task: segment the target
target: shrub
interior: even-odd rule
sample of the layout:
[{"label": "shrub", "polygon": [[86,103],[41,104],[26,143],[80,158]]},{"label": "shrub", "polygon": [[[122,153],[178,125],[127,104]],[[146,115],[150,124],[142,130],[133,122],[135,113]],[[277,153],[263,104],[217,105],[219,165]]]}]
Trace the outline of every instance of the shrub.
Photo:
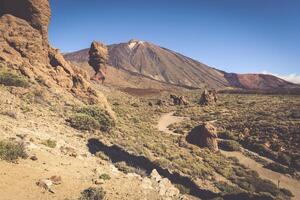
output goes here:
[{"label": "shrub", "polygon": [[221,181],[216,183],[215,182],[216,187],[223,192],[227,194],[240,193],[242,190],[239,188],[235,186],[229,185],[228,183]]},{"label": "shrub", "polygon": [[291,163],[291,157],[286,154],[281,152],[281,153],[278,154],[278,161],[283,164],[286,165],[288,165],[288,167]]},{"label": "shrub", "polygon": [[270,163],[264,166],[265,168],[273,170],[273,171],[286,174],[291,173],[291,170],[289,168],[277,163]]},{"label": "shrub", "polygon": [[191,189],[186,186],[181,184],[176,184],[174,185],[178,190],[179,188],[180,193],[183,194],[190,194],[191,191],[189,190]]},{"label": "shrub", "polygon": [[127,165],[127,163],[123,161],[119,162],[118,162],[114,164],[116,168],[126,174],[130,173],[134,173],[138,174],[143,177],[147,176],[147,175],[146,171],[140,168],[137,168]]},{"label": "shrub", "polygon": [[114,120],[107,111],[97,106],[87,106],[82,108],[81,107],[78,111],[78,113],[80,113],[85,114],[93,118],[98,122],[100,126],[100,130],[105,132],[109,132],[115,125],[115,121]]},{"label": "shrub", "polygon": [[232,132],[225,130],[223,131],[222,131],[218,133],[218,137],[222,139],[234,140],[238,139],[237,138]]},{"label": "shrub", "polygon": [[11,143],[13,142],[0,141],[0,159],[8,161],[14,161],[18,159],[19,158],[26,158],[27,156],[23,145],[19,144]]},{"label": "shrub", "polygon": [[106,180],[110,180],[111,178],[109,175],[104,173],[105,174],[102,174],[98,177],[101,179]]},{"label": "shrub", "polygon": [[79,200],[100,200],[104,199],[106,192],[102,189],[104,188],[100,188],[90,187],[86,189],[81,193],[81,198],[80,196]]},{"label": "shrub", "polygon": [[299,171],[300,171],[300,159],[298,158],[293,158],[292,161],[291,166]]},{"label": "shrub", "polygon": [[50,148],[55,148],[56,146],[56,141],[49,139],[42,141],[42,144]]},{"label": "shrub", "polygon": [[12,72],[7,71],[2,69],[0,72],[0,84],[2,84],[6,86],[24,87],[28,87],[29,85],[29,84],[25,78],[16,74]]},{"label": "shrub", "polygon": [[90,131],[98,129],[100,129],[100,126],[98,121],[97,121],[92,117],[86,114],[80,113],[76,113],[68,119],[68,121],[70,124],[70,126],[76,129],[81,130],[86,130]]},{"label": "shrub", "polygon": [[294,196],[291,191],[288,190],[284,188],[281,188],[280,191],[287,196],[292,197]]},{"label": "shrub", "polygon": [[219,144],[220,148],[227,151],[238,151],[240,150],[240,146],[241,146],[238,142],[231,140],[226,140],[224,141],[220,141]]}]

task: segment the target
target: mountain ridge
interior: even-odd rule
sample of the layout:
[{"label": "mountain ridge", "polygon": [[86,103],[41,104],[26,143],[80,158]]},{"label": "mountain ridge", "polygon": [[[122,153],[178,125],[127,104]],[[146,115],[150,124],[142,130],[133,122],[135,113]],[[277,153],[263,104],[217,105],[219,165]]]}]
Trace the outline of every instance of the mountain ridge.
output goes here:
[{"label": "mountain ridge", "polygon": [[[109,65],[114,66],[115,68],[124,70],[142,75],[151,79],[175,85],[193,88],[198,88],[207,87],[217,89],[223,89],[229,87],[233,87],[251,90],[281,90],[300,89],[299,85],[287,81],[272,75],[250,73],[246,74],[229,73],[209,66],[189,57],[164,47],[153,44],[149,42],[132,39],[128,42],[116,44],[108,45],[109,53]],[[73,62],[88,62],[88,48],[73,52],[64,54],[66,59]]]}]

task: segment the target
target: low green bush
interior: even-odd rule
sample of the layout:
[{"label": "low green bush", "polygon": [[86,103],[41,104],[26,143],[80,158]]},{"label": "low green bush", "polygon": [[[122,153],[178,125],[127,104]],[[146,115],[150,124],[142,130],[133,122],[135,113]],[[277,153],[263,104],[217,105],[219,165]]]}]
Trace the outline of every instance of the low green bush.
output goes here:
[{"label": "low green bush", "polygon": [[104,173],[105,174],[101,174],[99,177],[100,179],[105,180],[110,180],[111,178],[109,175]]},{"label": "low green bush", "polygon": [[57,144],[56,141],[49,139],[42,141],[42,143],[40,143],[50,148],[55,148]]},{"label": "low green bush", "polygon": [[0,71],[0,84],[2,84],[6,86],[24,87],[28,87],[29,85],[28,81],[23,77],[15,73],[8,71],[4,69],[3,69],[1,70]]},{"label": "low green bush", "polygon": [[73,115],[68,119],[68,121],[70,124],[70,126],[76,129],[81,130],[85,130],[90,131],[98,129],[100,129],[100,125],[99,122],[92,117],[86,114],[81,113],[77,113]]},{"label": "low green bush", "polygon": [[115,121],[107,111],[97,106],[93,105],[91,106],[86,106],[81,108],[76,112],[80,113],[85,114],[93,118],[97,121],[100,126],[100,130],[105,132],[109,132],[115,125]]},{"label": "low green bush", "polygon": [[79,200],[100,200],[104,199],[104,198],[106,194],[106,193],[103,189],[103,188],[90,187],[86,189],[81,193],[81,198],[80,196]]},{"label": "low green bush", "polygon": [[221,181],[216,183],[215,182],[216,187],[221,191],[224,193],[228,194],[232,194],[239,193],[242,191],[241,189],[235,186],[229,185],[228,183]]},{"label": "low green bush", "polygon": [[27,156],[26,152],[25,151],[24,146],[18,143],[14,143],[5,141],[0,141],[0,159],[8,161],[14,161],[18,159],[19,158],[26,158]]},{"label": "low green bush", "polygon": [[291,169],[289,169],[289,168],[277,163],[270,163],[264,166],[264,167],[268,169],[271,169],[273,171],[285,174],[291,173]]},{"label": "low green bush", "polygon": [[222,130],[224,131],[221,131],[218,133],[218,137],[222,139],[235,140],[237,140],[237,137],[231,132],[226,130]]},{"label": "low green bush", "polygon": [[291,163],[291,157],[286,154],[281,152],[281,153],[278,154],[278,161],[283,164],[289,166]]},{"label": "low green bush", "polygon": [[223,140],[225,141],[220,141],[219,143],[219,147],[224,150],[229,151],[239,151],[241,146],[238,142],[231,140]]}]

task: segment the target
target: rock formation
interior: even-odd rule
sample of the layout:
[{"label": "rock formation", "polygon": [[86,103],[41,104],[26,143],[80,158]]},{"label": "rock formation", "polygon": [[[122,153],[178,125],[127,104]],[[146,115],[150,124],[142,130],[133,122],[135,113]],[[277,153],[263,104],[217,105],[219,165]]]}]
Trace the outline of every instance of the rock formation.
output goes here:
[{"label": "rock formation", "polygon": [[4,15],[5,14],[9,14],[26,21],[35,29],[39,31],[43,38],[43,40],[47,45],[48,43],[48,25],[50,21],[51,12],[49,2],[48,0],[1,0],[0,3],[0,16]]},{"label": "rock formation", "polygon": [[207,90],[205,89],[202,94],[200,99],[199,102],[200,105],[208,105],[213,104],[217,102],[217,92],[214,90]]},{"label": "rock formation", "polygon": [[179,96],[171,94],[170,97],[173,103],[173,105],[187,105],[188,103],[188,102],[183,96]]},{"label": "rock formation", "polygon": [[186,138],[189,143],[196,145],[203,148],[206,147],[213,151],[214,152],[218,151],[217,132],[216,128],[210,123],[208,122],[206,122],[198,126],[193,129],[192,130]]},{"label": "rock formation", "polygon": [[103,83],[105,79],[106,71],[106,66],[108,59],[108,50],[106,46],[102,43],[94,41],[95,42],[92,42],[89,52],[89,65],[93,67],[95,71],[95,74],[93,78],[91,79],[96,80],[101,80],[102,82]]},{"label": "rock formation", "polygon": [[65,95],[67,90],[76,98],[86,103],[96,103],[108,109],[109,107],[105,97],[101,93],[94,90],[88,81],[85,80],[85,75],[81,70],[67,62],[58,50],[50,47],[48,40],[48,26],[51,14],[49,0],[0,0],[0,64],[21,73],[29,79],[33,83],[41,83],[49,88],[56,91],[62,91]]}]

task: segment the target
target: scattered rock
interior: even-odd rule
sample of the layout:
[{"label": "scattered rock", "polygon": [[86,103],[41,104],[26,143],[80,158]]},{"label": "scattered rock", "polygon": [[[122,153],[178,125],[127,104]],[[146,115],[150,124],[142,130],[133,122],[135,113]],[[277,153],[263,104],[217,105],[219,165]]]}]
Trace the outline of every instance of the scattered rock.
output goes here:
[{"label": "scattered rock", "polygon": [[203,92],[199,101],[199,104],[204,106],[206,105],[215,104],[217,101],[217,94],[216,90],[206,90],[206,88]]},{"label": "scattered rock", "polygon": [[192,130],[186,138],[187,141],[192,144],[196,145],[200,147],[206,147],[213,151],[214,152],[218,151],[217,132],[216,128],[210,123],[208,122],[206,122],[202,124],[192,129]]},{"label": "scattered rock", "polygon": [[33,161],[39,160],[38,159],[36,155],[35,155],[34,155],[29,158]]},{"label": "scattered rock", "polygon": [[37,185],[38,186],[52,193],[54,193],[54,192],[51,188],[51,187],[53,184],[51,180],[47,179],[41,179],[36,183]]},{"label": "scattered rock", "polygon": [[52,176],[49,178],[50,182],[51,180],[54,185],[58,185],[61,184],[62,180],[61,176],[58,176],[54,175],[55,176]]},{"label": "scattered rock", "polygon": [[61,146],[60,149],[61,153],[65,154],[63,155],[68,155],[72,157],[76,157],[75,158],[78,156],[75,149],[71,147]]},{"label": "scattered rock", "polygon": [[156,169],[153,169],[150,175],[150,178],[155,181],[158,182],[162,180],[162,178],[159,174]]},{"label": "scattered rock", "polygon": [[94,181],[95,186],[96,185],[100,185],[104,183],[102,180],[98,180],[98,179]]},{"label": "scattered rock", "polygon": [[158,101],[157,99],[156,105],[161,106],[163,106],[167,104],[167,102],[163,100],[159,99]]},{"label": "scattered rock", "polygon": [[155,168],[153,170],[150,175],[150,179],[148,178],[147,177],[142,180],[142,186],[146,189],[152,188],[156,188],[158,190],[159,194],[159,195],[163,197],[163,199],[170,199],[179,198],[180,196],[180,191],[166,178],[162,178]]},{"label": "scattered rock", "polygon": [[178,189],[174,186],[172,184],[167,178],[163,178],[159,183],[159,194],[162,196],[170,197],[174,197],[179,196],[180,192],[179,189]]},{"label": "scattered rock", "polygon": [[171,94],[170,97],[173,103],[173,105],[188,105],[188,101],[186,100],[184,96],[178,96]]}]

